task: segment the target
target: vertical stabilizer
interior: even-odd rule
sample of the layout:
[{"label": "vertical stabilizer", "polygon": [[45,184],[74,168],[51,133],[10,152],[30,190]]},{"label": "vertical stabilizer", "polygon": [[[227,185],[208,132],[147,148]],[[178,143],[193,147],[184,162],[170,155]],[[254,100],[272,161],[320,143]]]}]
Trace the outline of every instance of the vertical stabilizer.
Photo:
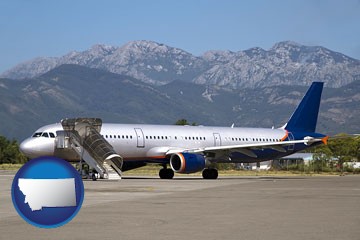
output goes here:
[{"label": "vertical stabilizer", "polygon": [[285,127],[285,129],[294,132],[298,131],[299,132],[315,132],[317,121],[320,104],[321,97],[323,86],[323,82],[313,82],[311,86],[292,115]]}]

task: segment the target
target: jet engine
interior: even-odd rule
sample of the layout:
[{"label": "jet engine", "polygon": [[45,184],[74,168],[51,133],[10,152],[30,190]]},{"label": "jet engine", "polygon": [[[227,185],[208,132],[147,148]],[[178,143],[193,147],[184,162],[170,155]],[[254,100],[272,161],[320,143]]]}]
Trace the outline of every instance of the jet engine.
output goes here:
[{"label": "jet engine", "polygon": [[173,171],[177,173],[186,173],[186,174],[200,171],[204,169],[206,164],[206,161],[203,155],[198,154],[184,153],[177,153],[170,156],[170,165]]}]

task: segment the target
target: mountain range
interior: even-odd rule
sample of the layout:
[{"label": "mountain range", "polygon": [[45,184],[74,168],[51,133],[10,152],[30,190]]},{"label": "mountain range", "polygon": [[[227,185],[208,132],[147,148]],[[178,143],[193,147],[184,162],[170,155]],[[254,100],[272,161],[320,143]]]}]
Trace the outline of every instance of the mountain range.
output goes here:
[{"label": "mountain range", "polygon": [[[30,135],[39,127],[46,124],[57,122],[66,117],[100,117],[105,122],[135,123],[173,124],[179,119],[184,118],[191,122],[206,125],[231,126],[234,122],[235,126],[268,127],[279,127],[285,123],[309,86],[278,84],[271,86],[264,85],[254,88],[242,88],[234,89],[213,84],[201,84],[180,79],[166,83],[156,84],[125,75],[117,74],[104,70],[73,64],[63,64],[52,69],[37,77],[21,79],[0,78],[0,116],[1,120],[0,135],[21,140]],[[326,87],[324,91],[317,130],[324,133],[333,134],[341,132],[360,133],[359,121],[360,117],[360,81],[356,80],[337,88]]]},{"label": "mountain range", "polygon": [[307,86],[313,81],[324,81],[327,87],[337,88],[348,84],[354,81],[360,80],[360,61],[320,46],[306,46],[290,41],[279,42],[268,50],[257,47],[242,51],[235,52],[227,51],[209,51],[200,56],[195,56],[181,49],[150,41],[132,41],[120,47],[101,45],[96,45],[89,49],[81,52],[73,51],[61,57],[41,57],[20,64],[0,75],[1,78],[24,79],[37,77],[64,64],[73,64],[107,71],[113,73],[129,76],[151,85],[163,85],[176,80],[204,85],[220,87],[224,89],[235,90],[245,88],[254,88],[283,85],[292,85]]}]

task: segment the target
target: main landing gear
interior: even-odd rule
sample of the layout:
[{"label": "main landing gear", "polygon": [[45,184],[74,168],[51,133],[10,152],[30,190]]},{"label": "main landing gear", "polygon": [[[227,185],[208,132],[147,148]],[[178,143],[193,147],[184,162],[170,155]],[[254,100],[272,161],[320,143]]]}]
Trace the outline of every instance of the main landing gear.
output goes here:
[{"label": "main landing gear", "polygon": [[207,168],[202,171],[202,175],[204,179],[217,179],[218,177],[218,173],[217,169],[213,168]]},{"label": "main landing gear", "polygon": [[162,168],[159,172],[159,177],[162,179],[173,179],[174,175],[174,171],[172,169],[168,168]]},{"label": "main landing gear", "polygon": [[[218,173],[217,169],[213,168],[207,168],[202,171],[202,175],[204,179],[217,179],[218,177]],[[162,179],[173,179],[174,175],[174,171],[172,169],[163,167],[159,172],[159,177]]]}]

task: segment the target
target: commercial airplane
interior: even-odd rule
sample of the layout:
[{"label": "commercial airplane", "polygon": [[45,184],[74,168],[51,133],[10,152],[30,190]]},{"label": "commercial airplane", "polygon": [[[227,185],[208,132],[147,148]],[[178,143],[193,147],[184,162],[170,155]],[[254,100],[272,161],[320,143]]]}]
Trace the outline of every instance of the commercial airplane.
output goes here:
[{"label": "commercial airplane", "polygon": [[[173,179],[174,172],[187,174],[202,171],[203,179],[217,179],[218,171],[211,167],[211,163],[242,163],[259,162],[282,157],[322,143],[327,144],[328,136],[315,132],[323,86],[323,82],[313,82],[288,122],[283,127],[275,129],[257,128],[217,127],[194,126],[158,125],[126,124],[102,124],[100,132],[101,138],[109,143],[117,154],[121,156],[121,170],[124,171],[143,166],[149,163],[161,164],[164,168],[158,173],[161,179]],[[64,130],[63,124],[57,123],[39,128],[31,137],[24,140],[20,146],[20,151],[30,158],[45,156],[57,156],[55,151],[57,132]],[[68,160],[79,160],[79,156],[71,152],[60,156]]]}]

